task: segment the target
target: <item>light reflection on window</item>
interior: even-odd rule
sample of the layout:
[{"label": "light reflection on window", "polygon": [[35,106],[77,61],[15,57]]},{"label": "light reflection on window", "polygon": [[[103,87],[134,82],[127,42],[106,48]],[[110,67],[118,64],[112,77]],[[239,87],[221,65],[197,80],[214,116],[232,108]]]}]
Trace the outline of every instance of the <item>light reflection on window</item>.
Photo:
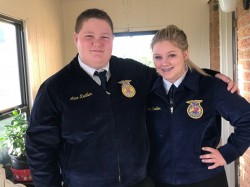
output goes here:
[{"label": "light reflection on window", "polygon": [[8,109],[21,104],[22,103],[21,99],[20,86],[20,79],[18,63],[17,48],[16,33],[16,29],[14,25],[0,21],[0,111],[5,110],[3,109]]},{"label": "light reflection on window", "polygon": [[114,38],[113,51],[113,55],[124,58],[131,58],[136,60],[140,62],[149,66],[154,67],[154,65],[152,59],[152,52],[150,46],[151,40],[153,36],[154,35],[137,35],[133,36],[118,36]]}]

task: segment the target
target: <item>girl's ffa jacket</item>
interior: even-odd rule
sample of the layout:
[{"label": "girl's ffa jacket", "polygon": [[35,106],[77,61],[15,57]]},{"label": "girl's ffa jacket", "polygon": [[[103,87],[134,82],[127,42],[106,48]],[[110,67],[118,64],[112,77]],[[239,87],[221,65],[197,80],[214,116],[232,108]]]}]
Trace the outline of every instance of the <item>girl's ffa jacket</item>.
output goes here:
[{"label": "girl's ffa jacket", "polygon": [[92,79],[85,71],[80,68],[79,63],[76,56],[72,62],[42,84],[36,97],[31,114],[29,127],[27,133],[27,140],[26,147],[28,159],[34,182],[36,187],[57,187],[62,186],[60,181],[64,180],[64,186],[71,187],[116,187],[132,185],[142,180],[146,175],[146,168],[149,152],[149,144],[146,126],[146,100],[156,76],[155,70],[130,59],[122,59],[112,56],[110,60],[110,70],[111,76],[107,84],[107,92]]},{"label": "girl's ffa jacket", "polygon": [[250,104],[236,93],[232,95],[227,89],[227,85],[220,80],[213,77],[200,75],[194,70],[189,70],[184,79],[174,93],[173,104],[173,111],[171,114],[170,105],[166,93],[163,86],[163,81],[161,77],[158,78],[152,90],[147,108],[147,123],[150,140],[151,150],[150,159],[148,167],[149,174],[158,182],[173,184],[177,185],[182,184],[189,184],[204,180],[214,176],[221,172],[225,168],[219,167],[213,170],[208,170],[208,164],[201,163],[200,155],[205,153],[200,149],[205,146],[216,148],[219,144],[221,136],[221,116],[230,122],[232,126],[236,127],[235,132],[230,135],[226,144],[218,149],[228,164],[243,154],[250,144]]}]

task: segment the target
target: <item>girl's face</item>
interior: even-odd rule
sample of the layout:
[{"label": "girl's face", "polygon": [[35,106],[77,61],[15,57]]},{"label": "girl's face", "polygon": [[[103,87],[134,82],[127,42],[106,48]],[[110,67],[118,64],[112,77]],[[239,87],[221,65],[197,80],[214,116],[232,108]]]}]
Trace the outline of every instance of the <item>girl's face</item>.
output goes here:
[{"label": "girl's face", "polygon": [[185,72],[185,62],[188,58],[188,50],[184,51],[177,47],[173,42],[169,41],[160,41],[162,42],[157,42],[153,47],[153,59],[157,72],[165,79],[173,83],[181,77]]}]

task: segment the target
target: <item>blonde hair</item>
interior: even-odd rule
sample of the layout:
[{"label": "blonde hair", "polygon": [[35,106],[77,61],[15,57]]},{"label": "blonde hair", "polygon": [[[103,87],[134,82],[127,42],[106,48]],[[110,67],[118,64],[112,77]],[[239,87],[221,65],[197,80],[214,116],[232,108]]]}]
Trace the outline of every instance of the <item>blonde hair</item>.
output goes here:
[{"label": "blonde hair", "polygon": [[[153,49],[154,45],[159,42],[166,41],[170,41],[180,49],[183,51],[189,50],[188,49],[188,44],[187,37],[183,30],[179,29],[177,26],[173,25],[170,25],[166,27],[157,32],[154,36],[151,42],[151,49]],[[196,65],[188,58],[185,62],[185,63],[189,68],[190,70],[194,69],[201,74],[207,76],[208,74],[206,73],[200,68]]]}]

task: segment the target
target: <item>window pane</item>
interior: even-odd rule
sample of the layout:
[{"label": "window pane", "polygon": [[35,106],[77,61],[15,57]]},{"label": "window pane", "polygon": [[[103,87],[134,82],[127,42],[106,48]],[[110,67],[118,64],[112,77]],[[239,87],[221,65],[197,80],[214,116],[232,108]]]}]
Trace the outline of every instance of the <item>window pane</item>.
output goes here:
[{"label": "window pane", "polygon": [[116,36],[114,40],[113,49],[113,55],[124,58],[131,58],[136,60],[149,66],[153,67],[152,54],[152,52],[150,48],[150,45],[153,35],[135,35],[133,36]]},{"label": "window pane", "polygon": [[20,85],[20,80],[19,69],[17,48],[16,33],[16,29],[14,25],[10,23],[0,22],[0,111],[8,109],[22,104],[21,92]]}]

